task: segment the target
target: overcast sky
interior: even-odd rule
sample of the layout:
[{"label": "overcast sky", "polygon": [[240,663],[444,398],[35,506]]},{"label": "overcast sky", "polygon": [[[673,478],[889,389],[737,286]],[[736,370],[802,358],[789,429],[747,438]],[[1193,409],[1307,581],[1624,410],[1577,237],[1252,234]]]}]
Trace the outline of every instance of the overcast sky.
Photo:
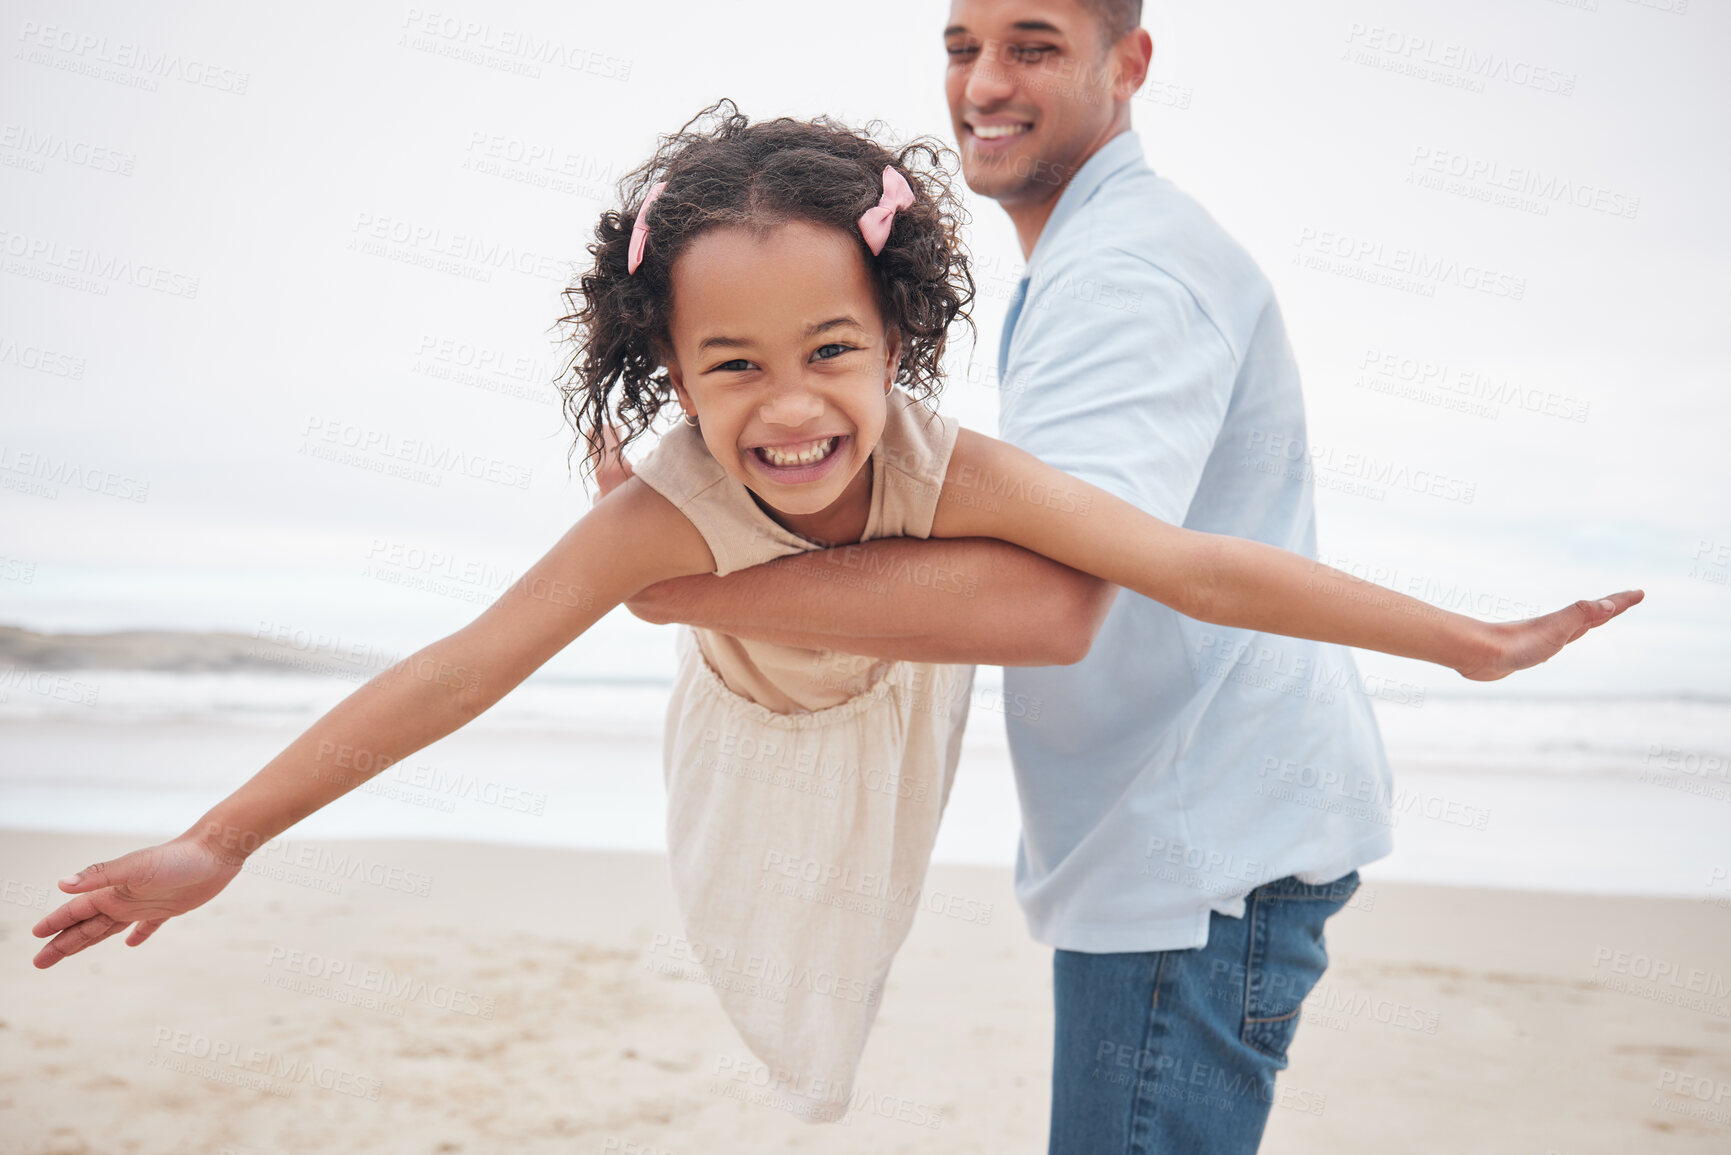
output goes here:
[{"label": "overcast sky", "polygon": [[[559,372],[559,292],[620,176],[700,107],[726,94],[752,116],[831,114],[949,141],[939,0],[872,4],[674,2],[651,5],[578,4],[0,5],[0,484],[0,621],[49,628],[163,626],[252,630],[269,620],[409,647],[462,624],[587,508],[548,381]],[[1305,378],[1324,559],[1477,616],[1517,617],[1628,586],[1645,587],[1649,603],[1518,686],[1536,692],[1731,694],[1731,476],[1725,150],[1731,10],[1702,0],[1150,1],[1155,73],[1133,116],[1150,164],[1197,196],[1274,281]],[[1000,209],[973,198],[980,355],[960,349],[942,405],[971,427],[996,431],[990,367],[1005,301],[1022,262]],[[485,462],[485,477],[403,477],[317,456],[317,446],[360,436],[387,447],[416,439]],[[1363,458],[1449,479],[1459,501],[1395,485],[1372,497],[1343,488]],[[560,661],[616,669],[638,627],[616,620]],[[1442,272],[1373,284],[1404,261]],[[644,668],[669,668],[659,641]]]}]

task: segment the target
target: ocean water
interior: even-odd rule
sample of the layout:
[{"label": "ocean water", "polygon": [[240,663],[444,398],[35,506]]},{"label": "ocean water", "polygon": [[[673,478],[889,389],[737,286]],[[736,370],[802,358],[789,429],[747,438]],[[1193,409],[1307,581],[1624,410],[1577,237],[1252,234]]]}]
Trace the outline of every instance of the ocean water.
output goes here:
[{"label": "ocean water", "polygon": [[[1375,702],[1396,779],[1395,854],[1365,869],[1366,878],[1579,892],[1688,896],[1712,903],[1731,892],[1731,702],[1709,699],[1453,698],[1430,695],[1417,707]],[[155,840],[176,835],[356,687],[358,681],[262,672],[187,674],[91,670],[56,672],[0,670],[0,827],[128,833]],[[640,656],[642,673],[628,681],[538,673],[472,725],[417,754],[302,822],[286,838],[436,838],[651,851],[664,850],[661,734],[668,687],[657,658]],[[998,669],[980,668],[961,763],[935,856],[940,861],[1011,865],[1018,839],[1017,801],[1003,729]]]}]

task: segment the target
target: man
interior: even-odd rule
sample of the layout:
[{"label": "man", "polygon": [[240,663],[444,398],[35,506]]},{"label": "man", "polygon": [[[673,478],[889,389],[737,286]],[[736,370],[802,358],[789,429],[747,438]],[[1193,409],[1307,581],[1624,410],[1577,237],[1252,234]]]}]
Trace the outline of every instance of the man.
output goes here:
[{"label": "man", "polygon": [[[1338,647],[1210,626],[1000,541],[891,539],[850,547],[849,568],[894,574],[906,560],[976,575],[974,597],[906,582],[889,597],[800,576],[826,564],[816,552],[718,578],[698,576],[656,586],[630,607],[651,622],[685,622],[797,645],[921,661],[991,662],[1005,666],[1005,700],[1040,706],[1005,712],[1024,825],[1014,880],[1033,937],[1054,947],[1055,1025],[1051,1152],[1252,1152],[1260,1142],[1303,999],[1326,967],[1322,925],[1357,888],[1356,867],[1389,853],[1389,769],[1349,652]],[[1190,198],[1149,171],[1130,123],[1130,102],[1145,80],[1153,49],[1136,0],[953,0],[943,36],[949,58],[946,89],[965,177],[974,191],[997,200],[1013,221],[1028,268],[1009,305],[999,357],[1000,437],[1170,523],[1258,540],[1315,557],[1315,528],[1299,381],[1270,286],[1247,255]]]}]

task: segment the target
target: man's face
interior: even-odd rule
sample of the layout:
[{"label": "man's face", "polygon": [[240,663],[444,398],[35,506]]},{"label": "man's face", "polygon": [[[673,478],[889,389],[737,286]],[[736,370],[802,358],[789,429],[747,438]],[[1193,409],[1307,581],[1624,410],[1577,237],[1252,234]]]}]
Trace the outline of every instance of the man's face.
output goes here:
[{"label": "man's face", "polygon": [[944,37],[948,58],[946,93],[966,181],[974,191],[1006,205],[1041,202],[1054,196],[1100,143],[1114,117],[1115,57],[1097,18],[1076,0],[952,0]]}]

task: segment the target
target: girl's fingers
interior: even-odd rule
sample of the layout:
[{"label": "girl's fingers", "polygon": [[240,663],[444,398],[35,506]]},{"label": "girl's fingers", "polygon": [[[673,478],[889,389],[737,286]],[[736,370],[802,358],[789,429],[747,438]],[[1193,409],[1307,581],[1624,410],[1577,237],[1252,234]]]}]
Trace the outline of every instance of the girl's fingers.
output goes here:
[{"label": "girl's fingers", "polygon": [[86,893],[108,887],[130,883],[136,886],[148,884],[155,875],[162,863],[160,848],[150,847],[128,853],[117,859],[93,864],[59,881],[61,888],[70,893]]},{"label": "girl's fingers", "polygon": [[136,924],[126,941],[128,946],[136,947],[150,938],[163,924],[167,920],[154,920]]},{"label": "girl's fingers", "polygon": [[1573,642],[1589,631],[1613,619],[1644,598],[1644,590],[1621,591],[1598,600],[1585,600],[1578,602],[1570,610],[1579,612],[1579,623],[1571,631],[1564,644]]},{"label": "girl's fingers", "polygon": [[116,922],[107,915],[98,913],[94,917],[67,928],[46,944],[33,959],[33,965],[40,969],[45,969],[64,958],[68,957],[105,938],[113,931]]},{"label": "girl's fingers", "polygon": [[1609,607],[1605,617],[1598,624],[1615,617],[1634,605],[1639,604],[1644,598],[1644,590],[1625,590],[1600,600],[1602,605],[1608,603]]},{"label": "girl's fingers", "polygon": [[109,885],[108,873],[111,867],[111,863],[103,862],[90,865],[80,871],[60,879],[58,885],[70,894],[99,888]]},{"label": "girl's fingers", "polygon": [[125,930],[132,924],[122,921],[115,921],[112,926],[85,946],[90,946],[105,940]]},{"label": "girl's fingers", "polygon": [[91,896],[81,895],[63,905],[40,921],[32,930],[33,936],[41,938],[60,932],[101,914]]}]

